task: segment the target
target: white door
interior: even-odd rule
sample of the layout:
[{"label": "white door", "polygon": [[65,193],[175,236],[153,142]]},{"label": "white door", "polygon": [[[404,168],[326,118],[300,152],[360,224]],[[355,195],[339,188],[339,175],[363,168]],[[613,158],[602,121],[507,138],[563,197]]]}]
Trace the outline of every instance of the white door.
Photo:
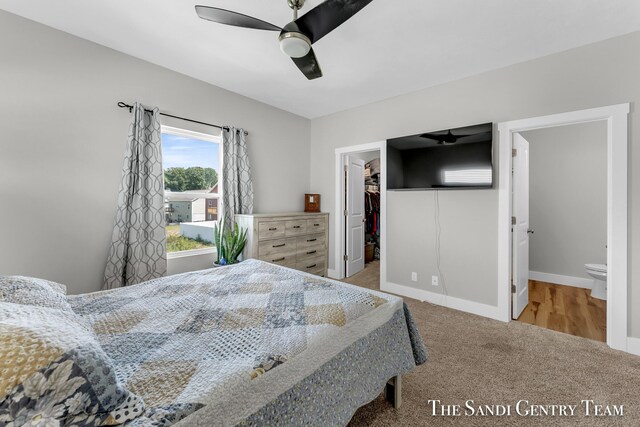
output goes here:
[{"label": "white door", "polygon": [[349,277],[364,269],[364,239],[365,233],[364,184],[364,161],[350,156],[346,156],[346,164],[345,173],[346,179],[345,186],[346,192],[345,196],[346,218],[346,243],[345,276]]},{"label": "white door", "polygon": [[513,210],[512,231],[513,244],[512,273],[512,319],[517,319],[528,304],[529,254],[529,142],[517,132],[514,136],[513,149],[513,185],[512,189]]}]

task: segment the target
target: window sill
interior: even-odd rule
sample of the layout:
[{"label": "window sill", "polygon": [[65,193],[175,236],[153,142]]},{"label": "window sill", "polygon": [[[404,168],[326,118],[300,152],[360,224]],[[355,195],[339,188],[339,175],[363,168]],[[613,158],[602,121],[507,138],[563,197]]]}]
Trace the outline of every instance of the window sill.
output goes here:
[{"label": "window sill", "polygon": [[216,248],[205,248],[203,249],[198,249],[167,253],[167,260],[180,258],[196,256],[205,255],[211,254],[215,256],[217,253]]}]

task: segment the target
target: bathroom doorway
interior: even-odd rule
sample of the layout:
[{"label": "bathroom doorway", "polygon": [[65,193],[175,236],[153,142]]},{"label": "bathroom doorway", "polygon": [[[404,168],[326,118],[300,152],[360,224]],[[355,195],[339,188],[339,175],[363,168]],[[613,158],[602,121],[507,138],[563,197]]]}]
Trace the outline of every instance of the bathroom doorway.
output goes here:
[{"label": "bathroom doorway", "polygon": [[518,221],[513,214],[514,199],[512,170],[513,162],[513,145],[519,135],[528,131],[589,122],[606,122],[607,156],[607,195],[606,212],[607,222],[606,245],[607,284],[606,289],[606,343],[612,348],[627,351],[628,309],[628,211],[628,115],[630,111],[630,103],[570,112],[500,123],[498,127],[499,131],[498,158],[499,167],[498,186],[498,309],[500,318],[506,321],[511,321],[514,308],[519,309],[514,296],[520,294],[524,286],[528,286],[529,272],[514,271],[514,267],[519,265],[513,259],[513,246],[512,229]]},{"label": "bathroom doorway", "polygon": [[606,342],[607,149],[607,122],[595,121],[527,131],[514,135],[513,168],[513,215],[516,220],[513,226],[513,273],[515,281],[520,281],[518,292],[514,294],[512,316],[514,320],[597,341]]}]

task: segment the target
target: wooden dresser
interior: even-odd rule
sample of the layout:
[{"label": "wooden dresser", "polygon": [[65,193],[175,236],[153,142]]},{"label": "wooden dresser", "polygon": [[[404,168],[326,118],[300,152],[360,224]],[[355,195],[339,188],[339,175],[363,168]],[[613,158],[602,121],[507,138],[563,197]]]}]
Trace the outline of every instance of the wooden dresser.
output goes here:
[{"label": "wooden dresser", "polygon": [[279,213],[277,214],[267,214],[235,215],[235,219],[239,226],[248,229],[247,243],[243,254],[244,258],[255,258],[272,263],[322,276],[327,276],[328,258],[328,213]]}]

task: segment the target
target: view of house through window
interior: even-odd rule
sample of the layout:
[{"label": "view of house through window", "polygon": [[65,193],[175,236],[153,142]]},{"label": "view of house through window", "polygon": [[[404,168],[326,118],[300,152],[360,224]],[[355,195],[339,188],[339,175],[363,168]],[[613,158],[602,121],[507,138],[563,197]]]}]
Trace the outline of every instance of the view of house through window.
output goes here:
[{"label": "view of house through window", "polygon": [[170,127],[162,126],[162,139],[167,246],[167,253],[213,247],[213,233],[219,210],[219,194],[221,146],[218,137]]}]

